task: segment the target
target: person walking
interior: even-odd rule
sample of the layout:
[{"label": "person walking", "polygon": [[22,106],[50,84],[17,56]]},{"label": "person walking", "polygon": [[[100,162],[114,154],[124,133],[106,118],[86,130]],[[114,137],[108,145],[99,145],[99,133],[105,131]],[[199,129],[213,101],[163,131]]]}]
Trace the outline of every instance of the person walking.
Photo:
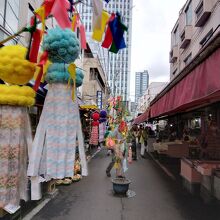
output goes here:
[{"label": "person walking", "polygon": [[137,151],[138,135],[137,126],[135,125],[133,125],[131,129],[128,131],[127,140],[126,138],[127,143],[130,143],[131,144],[132,154],[132,158],[133,160],[137,160]]},{"label": "person walking", "polygon": [[146,148],[147,146],[148,132],[148,128],[146,127],[142,129],[140,135],[141,150],[140,154],[141,154],[142,157],[144,157]]}]

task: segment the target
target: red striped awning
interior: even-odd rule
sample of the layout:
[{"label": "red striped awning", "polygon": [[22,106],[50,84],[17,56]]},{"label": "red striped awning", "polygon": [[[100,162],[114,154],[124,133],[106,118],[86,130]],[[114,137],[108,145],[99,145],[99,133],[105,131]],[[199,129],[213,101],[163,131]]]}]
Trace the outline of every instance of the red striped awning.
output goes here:
[{"label": "red striped awning", "polygon": [[137,124],[137,125],[142,123],[148,120],[149,118],[149,113],[150,113],[149,109],[147,110],[143,113],[134,119],[133,124]]},{"label": "red striped awning", "polygon": [[157,117],[185,111],[191,108],[195,108],[198,106],[209,104],[220,101],[220,49],[216,51],[192,71],[184,78],[166,93],[157,101],[153,104],[150,108],[151,117],[153,118]]}]

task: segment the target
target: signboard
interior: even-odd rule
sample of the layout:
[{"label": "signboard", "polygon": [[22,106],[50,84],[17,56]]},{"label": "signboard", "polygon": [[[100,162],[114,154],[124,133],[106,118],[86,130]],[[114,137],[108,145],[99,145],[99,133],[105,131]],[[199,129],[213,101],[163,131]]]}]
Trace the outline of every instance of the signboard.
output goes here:
[{"label": "signboard", "polygon": [[97,105],[99,109],[102,109],[102,91],[97,91]]}]

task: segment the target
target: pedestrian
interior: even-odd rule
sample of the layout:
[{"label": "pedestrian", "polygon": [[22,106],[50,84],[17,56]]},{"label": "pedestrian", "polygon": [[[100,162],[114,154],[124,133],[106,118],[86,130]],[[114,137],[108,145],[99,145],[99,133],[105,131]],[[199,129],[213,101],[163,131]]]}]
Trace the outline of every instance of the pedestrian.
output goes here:
[{"label": "pedestrian", "polygon": [[140,136],[141,149],[141,153],[140,153],[143,158],[144,156],[147,145],[148,133],[148,128],[146,127],[142,129]]},{"label": "pedestrian", "polygon": [[[104,137],[105,141],[105,143],[108,137],[111,132],[111,128],[110,125],[105,133]],[[108,149],[107,153],[107,157],[108,156],[112,155],[112,149]]]},{"label": "pedestrian", "polygon": [[133,125],[131,129],[128,131],[127,140],[127,144],[128,142],[131,146],[132,150],[132,158],[133,160],[137,160],[137,151],[136,147],[137,149],[138,137],[137,139],[138,133],[138,129],[136,125]]}]

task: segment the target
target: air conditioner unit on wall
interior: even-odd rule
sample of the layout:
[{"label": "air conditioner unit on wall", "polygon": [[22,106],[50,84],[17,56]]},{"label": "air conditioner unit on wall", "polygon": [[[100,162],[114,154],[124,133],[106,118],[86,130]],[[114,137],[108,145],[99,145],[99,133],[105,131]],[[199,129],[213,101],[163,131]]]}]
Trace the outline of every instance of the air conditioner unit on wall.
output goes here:
[{"label": "air conditioner unit on wall", "polygon": [[170,52],[170,63],[173,63],[177,60],[178,56],[178,45],[174,45],[176,46],[173,46],[172,50]]},{"label": "air conditioner unit on wall", "polygon": [[202,0],[198,5],[195,10],[195,12],[197,19],[195,25],[197,27],[202,27],[206,22],[210,16],[211,14],[212,6],[213,8],[212,1],[208,0]]},{"label": "air conditioner unit on wall", "polygon": [[181,49],[185,49],[189,44],[192,38],[192,29],[193,31],[192,27],[193,29],[192,25],[186,25],[184,28],[184,29],[180,35],[181,41],[180,47]]}]

